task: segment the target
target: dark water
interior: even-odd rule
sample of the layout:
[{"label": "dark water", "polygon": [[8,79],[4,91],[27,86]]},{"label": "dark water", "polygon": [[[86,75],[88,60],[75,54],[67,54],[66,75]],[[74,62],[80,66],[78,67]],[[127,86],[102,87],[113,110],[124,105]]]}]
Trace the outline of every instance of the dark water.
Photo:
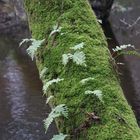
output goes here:
[{"label": "dark water", "polygon": [[40,80],[39,81],[39,77],[37,69],[35,65],[25,53],[24,50],[18,48],[18,42],[15,42],[8,38],[2,37],[0,37],[0,140],[49,140],[56,131],[56,130],[53,124],[51,128],[50,128],[47,134],[47,136],[44,132],[43,122],[42,121],[46,118],[49,111],[50,111],[49,107],[45,105],[45,101],[43,97],[42,96],[42,84]]},{"label": "dark water", "polygon": [[[136,45],[135,46],[138,52],[140,52],[140,1],[138,0],[116,0],[114,5],[112,11],[109,21],[110,23],[105,24],[104,26],[105,32],[107,37],[109,37],[108,41],[110,48],[110,50],[117,45],[128,44]],[[124,66],[118,65],[119,70],[121,74],[120,75],[121,82],[124,92],[125,95],[135,114],[139,124],[140,126],[140,57],[136,56],[122,56],[124,57],[120,57],[119,62],[123,62],[125,64]]]}]

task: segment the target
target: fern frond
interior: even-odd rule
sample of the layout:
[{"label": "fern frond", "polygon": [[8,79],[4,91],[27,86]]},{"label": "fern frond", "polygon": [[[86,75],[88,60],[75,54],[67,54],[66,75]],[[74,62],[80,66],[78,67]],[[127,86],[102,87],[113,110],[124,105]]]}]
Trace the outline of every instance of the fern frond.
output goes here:
[{"label": "fern frond", "polygon": [[82,65],[86,66],[85,60],[86,58],[84,52],[82,51],[78,52],[80,51],[77,51],[73,54],[69,53],[67,54],[63,54],[62,57],[62,62],[64,66],[67,65],[67,64],[70,60],[74,60],[72,61],[78,65]]},{"label": "fern frond", "polygon": [[76,51],[73,56],[72,59],[73,57],[73,62],[74,62],[78,65],[82,65],[86,66],[86,65],[85,61],[86,63],[85,59],[86,59],[84,52],[82,51],[78,52],[80,51]]},{"label": "fern frond", "polygon": [[66,117],[67,119],[68,117],[68,109],[65,104],[61,104],[57,106],[53,109],[52,110],[47,119],[44,120],[44,124],[46,132],[47,132],[48,129],[51,124],[55,118],[62,116]]},{"label": "fern frond", "polygon": [[91,80],[95,80],[94,79],[93,77],[89,77],[89,78],[82,79],[80,82],[81,84],[85,84],[87,82]]},{"label": "fern frond", "polygon": [[51,101],[50,100],[54,98],[55,97],[51,95],[51,96],[48,97],[46,101],[46,105],[47,104]]},{"label": "fern frond", "polygon": [[44,67],[40,73],[40,79],[43,79],[44,76],[47,72],[48,68]]},{"label": "fern frond", "polygon": [[131,48],[135,49],[134,45],[128,44],[129,45],[124,45],[116,46],[116,48],[111,49],[115,52],[121,51],[127,48]]},{"label": "fern frond", "polygon": [[65,135],[61,133],[58,135],[54,135],[52,139],[50,140],[65,140],[65,138],[69,135]]},{"label": "fern frond", "polygon": [[56,78],[58,79],[55,79],[48,81],[44,84],[43,89],[43,90],[45,94],[48,90],[49,86],[50,86],[55,83],[57,83],[64,80],[65,79]]},{"label": "fern frond", "polygon": [[20,43],[19,46],[22,46],[23,44],[28,42],[31,41],[31,45],[28,47],[27,52],[28,54],[31,58],[33,60],[35,53],[37,50],[45,40],[46,39],[41,40],[31,39],[33,38],[29,39],[25,38],[27,39],[23,39]]},{"label": "fern frond", "polygon": [[28,55],[30,56],[33,61],[35,54],[37,50],[41,45],[44,41],[44,39],[42,40],[36,40],[32,41],[32,43],[27,50]]},{"label": "fern frond", "polygon": [[93,94],[102,102],[103,102],[102,93],[102,91],[100,90],[96,90],[92,91],[89,90],[85,91],[86,96],[87,95],[91,95]]},{"label": "fern frond", "polygon": [[75,47],[71,47],[70,49],[77,50],[79,50],[83,48],[84,46],[84,42],[83,42],[79,44],[74,46]]},{"label": "fern frond", "polygon": [[22,40],[19,45],[20,46],[24,45],[23,44],[31,41],[32,42],[36,40],[31,38],[32,39],[25,38],[27,39],[22,39]]},{"label": "fern frond", "polygon": [[68,63],[71,58],[72,60],[73,55],[69,53],[67,54],[63,54],[62,57],[62,62],[64,66],[68,64],[66,63]]}]

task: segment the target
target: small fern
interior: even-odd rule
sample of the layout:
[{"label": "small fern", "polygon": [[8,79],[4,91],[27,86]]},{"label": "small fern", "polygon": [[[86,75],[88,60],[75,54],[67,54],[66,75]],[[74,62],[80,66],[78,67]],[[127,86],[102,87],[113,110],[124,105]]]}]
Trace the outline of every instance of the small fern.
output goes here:
[{"label": "small fern", "polygon": [[96,90],[92,91],[89,90],[85,91],[85,94],[88,95],[92,95],[92,94],[96,96],[101,102],[103,102],[102,93],[102,91],[100,90]]},{"label": "small fern", "polygon": [[54,135],[52,139],[50,140],[65,140],[65,138],[69,135],[65,135],[61,133],[58,135]]},{"label": "small fern", "polygon": [[72,61],[78,65],[81,65],[86,66],[86,65],[85,61],[86,63],[85,59],[86,59],[85,55],[83,51],[77,51],[73,54],[69,53],[67,54],[63,54],[62,58],[62,62],[64,66],[68,64],[67,63],[71,60],[74,60]]},{"label": "small fern", "polygon": [[31,39],[23,39],[19,46],[23,45],[23,44],[28,42],[31,41],[32,42],[30,46],[28,47],[27,52],[28,54],[31,58],[33,60],[36,52],[37,50],[45,40],[46,39],[41,40]]},{"label": "small fern", "polygon": [[47,132],[48,129],[51,124],[54,120],[54,119],[58,117],[63,116],[66,118],[68,118],[68,109],[65,104],[61,104],[57,106],[53,109],[52,110],[47,119],[44,120],[44,124],[46,132]]},{"label": "small fern", "polygon": [[62,27],[60,27],[57,25],[56,24],[53,28],[53,29],[49,36],[50,37],[56,33],[62,32],[61,31]]},{"label": "small fern", "polygon": [[82,65],[86,66],[85,60],[86,58],[84,52],[82,51],[78,52],[80,51],[76,51],[73,56],[73,62],[74,62],[78,65]]},{"label": "small fern", "polygon": [[47,105],[50,101],[51,100],[55,97],[53,96],[52,95],[48,97],[46,101],[46,103]]},{"label": "small fern", "polygon": [[55,79],[45,82],[43,88],[44,93],[46,93],[48,90],[49,86],[50,86],[55,83],[57,83],[64,80],[65,79],[56,78],[58,79]]},{"label": "small fern", "polygon": [[70,49],[77,50],[79,50],[83,48],[84,47],[84,43],[83,42],[79,44],[74,46],[75,47],[71,47]]},{"label": "small fern", "polygon": [[127,45],[116,46],[116,48],[111,49],[115,52],[121,51],[128,48],[132,48],[135,49],[134,45],[129,44]]},{"label": "small fern", "polygon": [[66,63],[70,62],[68,61],[73,58],[73,55],[69,53],[67,54],[63,54],[62,57],[62,62],[64,66],[68,64]]},{"label": "small fern", "polygon": [[84,84],[89,81],[94,80],[94,78],[92,77],[90,77],[88,78],[83,79],[79,82],[82,84]]}]

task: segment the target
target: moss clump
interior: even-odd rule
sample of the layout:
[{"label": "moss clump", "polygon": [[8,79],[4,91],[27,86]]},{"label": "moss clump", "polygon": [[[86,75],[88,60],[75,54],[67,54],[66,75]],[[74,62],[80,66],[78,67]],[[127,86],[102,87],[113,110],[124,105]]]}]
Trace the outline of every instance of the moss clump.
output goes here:
[{"label": "moss clump", "polygon": [[[110,54],[107,48],[107,44],[103,33],[87,1],[88,0],[30,0],[25,0],[25,4],[27,8],[29,16],[30,21],[30,25],[34,39],[35,38],[41,39],[46,38],[46,44],[39,51],[37,57],[37,64],[39,69],[46,67],[48,68],[48,72],[46,75],[46,79],[50,80],[59,77],[65,80],[61,82],[50,88],[51,93],[55,95],[54,105],[62,104],[66,104],[69,109],[69,119],[63,119],[58,121],[58,126],[60,131],[66,134],[70,134],[72,135],[71,139],[84,140],[140,140],[140,132],[135,119],[134,115],[127,102],[123,95],[122,90],[116,77],[113,69],[110,62],[111,58]],[[73,47],[81,42],[85,42],[85,46],[82,50],[86,55],[86,61],[87,67],[83,66],[79,66],[72,62],[69,62],[65,67],[62,63],[62,54],[71,52],[70,47]],[[95,96],[90,96],[84,94],[86,90],[99,90],[103,91],[103,97],[104,103],[100,102]],[[55,34],[52,38],[48,38],[53,26],[59,24],[62,28],[61,34]],[[80,82],[83,78],[94,77],[95,80],[88,81],[85,85],[81,85]],[[101,118],[99,120],[93,119],[89,119],[87,113],[90,114],[94,113]]]}]

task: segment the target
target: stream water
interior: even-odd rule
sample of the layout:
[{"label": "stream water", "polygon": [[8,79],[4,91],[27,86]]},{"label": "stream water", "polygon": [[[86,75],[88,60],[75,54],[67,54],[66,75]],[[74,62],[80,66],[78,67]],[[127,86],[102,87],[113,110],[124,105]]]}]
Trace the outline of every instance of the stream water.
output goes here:
[{"label": "stream water", "polygon": [[[108,39],[110,50],[118,45],[129,44],[135,45],[137,52],[140,52],[140,1],[138,0],[116,0],[113,7],[110,17],[109,22],[104,25],[105,32]],[[123,55],[125,56],[120,57],[119,62],[121,62],[125,64],[123,65],[118,65],[119,70],[121,74],[120,75],[121,82],[124,93],[136,116],[139,126],[140,124],[140,57],[132,55]]]},{"label": "stream water", "polygon": [[50,110],[49,107],[45,105],[45,101],[43,97],[42,96],[42,84],[40,80],[39,81],[39,77],[37,69],[35,65],[27,55],[26,56],[25,50],[19,48],[18,45],[19,42],[17,40],[16,42],[8,38],[4,37],[0,37],[0,140],[49,140],[56,131],[55,127],[53,124],[46,135],[45,132],[43,124],[43,119],[47,118],[47,114]]}]

